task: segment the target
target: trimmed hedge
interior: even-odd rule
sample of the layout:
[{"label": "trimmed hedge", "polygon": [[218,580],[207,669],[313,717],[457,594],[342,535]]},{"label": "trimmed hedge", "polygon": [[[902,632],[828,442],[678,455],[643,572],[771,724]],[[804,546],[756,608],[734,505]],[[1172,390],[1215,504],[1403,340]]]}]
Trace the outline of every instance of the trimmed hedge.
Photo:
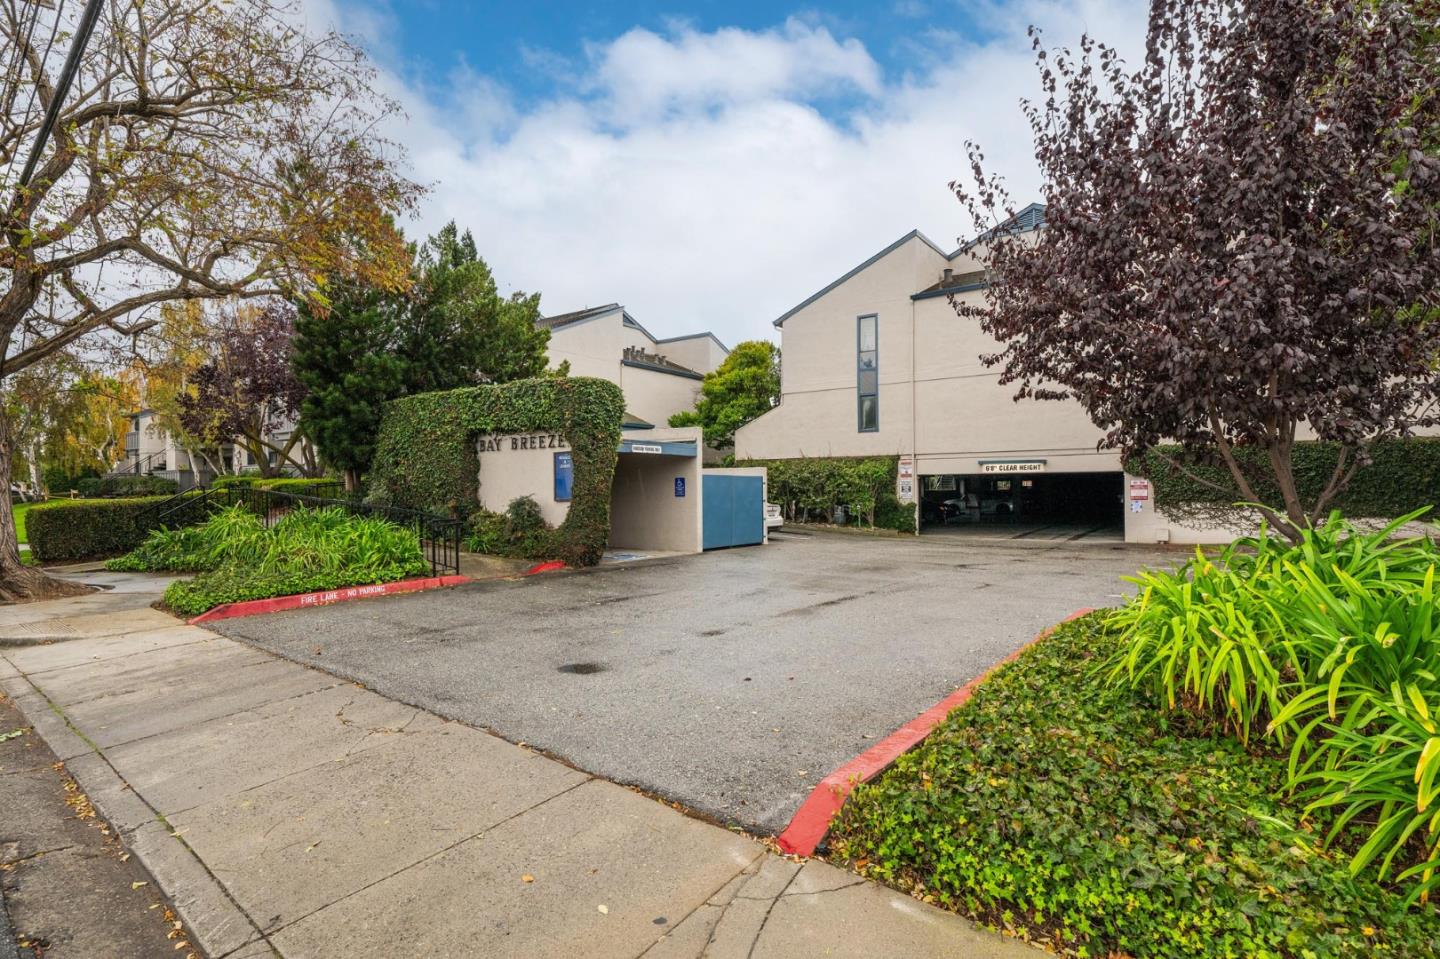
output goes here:
[{"label": "trimmed hedge", "polygon": [[211,488],[221,489],[228,488],[252,488],[304,494],[305,489],[326,490],[333,488],[343,488],[343,483],[338,480],[325,478],[285,477],[263,478],[255,474],[241,474],[217,476],[210,484]]},{"label": "trimmed hedge", "polygon": [[916,532],[914,507],[900,502],[896,495],[898,456],[809,458],[737,461],[736,466],[768,468],[768,500],[782,506],[788,519],[798,522],[813,519],[829,523],[837,505],[846,507],[853,525],[866,525],[908,533]]},{"label": "trimmed hedge", "polygon": [[148,510],[168,497],[148,497],[87,500],[57,500],[35,505],[26,514],[26,530],[30,548],[38,561],[47,562],[85,559],[128,552],[141,544],[155,525],[145,517]]},{"label": "trimmed hedge", "polygon": [[106,498],[117,497],[163,496],[174,495],[179,492],[179,486],[176,481],[163,477],[146,474],[137,474],[83,479],[79,481],[77,489],[82,496]]},{"label": "trimmed hedge", "polygon": [[[1440,438],[1412,438],[1378,442],[1372,450],[1372,463],[1358,471],[1347,488],[1331,506],[1351,518],[1392,518],[1440,502]],[[1238,493],[1227,496],[1177,471],[1162,459],[1160,452],[1178,460],[1178,447],[1165,446],[1125,462],[1128,472],[1152,480],[1155,507],[1175,516],[1222,511],[1241,498]],[[1293,462],[1298,487],[1304,501],[1313,502],[1328,481],[1338,456],[1339,444],[1301,440],[1294,445]],[[1282,500],[1271,475],[1265,451],[1257,447],[1240,447],[1236,452],[1251,479],[1256,495],[1268,505],[1279,505]],[[1224,464],[1187,466],[1192,472],[1228,487],[1234,483]]]},{"label": "trimmed hedge", "polygon": [[464,519],[479,509],[476,439],[480,434],[561,433],[569,445],[574,465],[572,497],[566,520],[536,547],[544,555],[577,567],[597,564],[609,539],[610,497],[624,412],[624,397],[618,385],[597,378],[571,377],[534,379],[407,396],[388,403],[371,468],[368,498],[375,503],[447,513]]}]

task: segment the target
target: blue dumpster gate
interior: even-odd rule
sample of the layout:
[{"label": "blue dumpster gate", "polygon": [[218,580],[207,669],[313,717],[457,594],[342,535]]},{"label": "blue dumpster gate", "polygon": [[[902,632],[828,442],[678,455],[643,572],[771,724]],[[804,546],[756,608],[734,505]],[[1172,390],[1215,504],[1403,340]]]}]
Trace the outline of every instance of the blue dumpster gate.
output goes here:
[{"label": "blue dumpster gate", "polygon": [[762,476],[702,475],[703,501],[703,549],[707,550],[762,543],[764,539],[764,505]]}]

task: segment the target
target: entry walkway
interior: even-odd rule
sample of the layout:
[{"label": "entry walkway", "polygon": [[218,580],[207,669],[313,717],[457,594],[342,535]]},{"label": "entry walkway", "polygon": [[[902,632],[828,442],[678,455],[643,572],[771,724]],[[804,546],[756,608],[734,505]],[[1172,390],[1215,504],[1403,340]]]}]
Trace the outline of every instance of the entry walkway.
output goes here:
[{"label": "entry walkway", "polygon": [[172,620],[147,608],[159,591],[134,578],[87,599],[0,609],[0,685],[69,768],[69,772],[167,893],[211,959],[245,959],[405,954],[433,956],[742,957],[850,956],[1024,957],[1036,954],[1025,945],[978,931],[965,921],[821,863],[784,860],[743,835],[690,818],[658,802],[470,727],[378,695],[328,674]]}]

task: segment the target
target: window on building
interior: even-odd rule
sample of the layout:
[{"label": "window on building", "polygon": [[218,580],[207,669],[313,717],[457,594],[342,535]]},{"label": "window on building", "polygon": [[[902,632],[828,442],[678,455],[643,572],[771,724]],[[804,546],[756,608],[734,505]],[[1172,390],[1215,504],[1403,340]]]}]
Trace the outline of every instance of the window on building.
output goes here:
[{"label": "window on building", "polygon": [[878,431],[878,318],[874,315],[865,315],[857,318],[857,381],[858,403],[858,431]]}]

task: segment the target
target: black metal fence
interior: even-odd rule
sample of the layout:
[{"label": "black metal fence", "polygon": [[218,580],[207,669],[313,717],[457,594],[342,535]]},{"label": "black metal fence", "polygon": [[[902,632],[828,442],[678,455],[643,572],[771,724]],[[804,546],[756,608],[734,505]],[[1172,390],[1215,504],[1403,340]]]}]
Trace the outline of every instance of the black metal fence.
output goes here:
[{"label": "black metal fence", "polygon": [[415,533],[433,574],[458,573],[464,529],[461,520],[423,511],[371,504],[350,495],[340,486],[319,484],[303,493],[241,487],[225,487],[182,493],[156,504],[146,518],[149,526],[174,528],[198,524],[220,509],[237,505],[258,516],[268,529],[293,509],[301,507],[320,508],[339,507],[354,515],[383,519]]}]

